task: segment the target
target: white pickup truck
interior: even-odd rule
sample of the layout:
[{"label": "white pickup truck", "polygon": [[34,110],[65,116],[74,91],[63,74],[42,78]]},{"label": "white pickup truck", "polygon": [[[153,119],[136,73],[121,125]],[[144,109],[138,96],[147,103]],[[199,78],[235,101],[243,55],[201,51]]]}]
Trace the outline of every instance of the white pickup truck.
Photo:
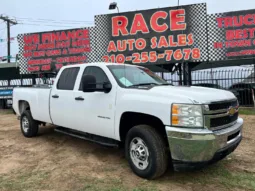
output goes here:
[{"label": "white pickup truck", "polygon": [[21,130],[25,137],[33,137],[37,135],[39,125],[47,123],[54,124],[57,131],[70,135],[110,146],[125,145],[125,154],[131,168],[138,176],[148,179],[152,179],[163,175],[170,164],[176,171],[192,169],[210,164],[223,158],[235,150],[241,141],[243,121],[238,115],[238,102],[236,98],[231,92],[227,91],[198,87],[180,87],[172,86],[149,70],[142,67],[124,64],[97,63],[66,66],[60,70],[52,87],[15,88],[13,95],[13,107],[20,120]]}]

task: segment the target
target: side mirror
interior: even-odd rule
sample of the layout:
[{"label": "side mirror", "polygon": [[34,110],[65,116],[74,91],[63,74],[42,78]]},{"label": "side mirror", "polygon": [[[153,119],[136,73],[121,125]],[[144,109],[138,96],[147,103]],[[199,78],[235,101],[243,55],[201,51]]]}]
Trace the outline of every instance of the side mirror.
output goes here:
[{"label": "side mirror", "polygon": [[105,93],[109,93],[111,91],[112,87],[111,83],[110,82],[106,82],[104,83],[103,84],[103,89]]},{"label": "side mirror", "polygon": [[[96,79],[95,76],[91,75],[84,75],[82,78],[82,91],[85,92],[96,92],[96,91],[100,92],[109,93],[111,91],[112,87],[111,83],[109,82],[100,83],[96,83]],[[99,85],[103,88],[97,88],[97,85]]]},{"label": "side mirror", "polygon": [[82,91],[85,92],[95,92],[96,90],[96,80],[95,76],[91,75],[85,75],[83,76],[82,77]]}]

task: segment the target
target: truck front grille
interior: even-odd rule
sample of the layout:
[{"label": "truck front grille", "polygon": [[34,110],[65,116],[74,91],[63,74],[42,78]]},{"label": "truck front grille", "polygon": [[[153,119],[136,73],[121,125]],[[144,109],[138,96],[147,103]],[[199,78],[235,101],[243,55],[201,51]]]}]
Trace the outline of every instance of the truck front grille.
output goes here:
[{"label": "truck front grille", "polygon": [[233,115],[234,116],[228,115],[223,117],[215,118],[211,118],[210,121],[210,127],[212,128],[219,127],[225,125],[230,124],[234,122],[238,119],[238,112]]},{"label": "truck front grille", "polygon": [[[236,123],[238,118],[238,104],[237,100],[228,100],[230,101],[220,102],[216,102],[208,104],[207,107],[205,104],[204,117],[205,123],[205,127],[211,130],[218,130],[229,127],[230,126]],[[235,113],[231,113],[230,111],[231,107],[232,109],[234,108],[235,109]]]},{"label": "truck front grille", "polygon": [[209,110],[211,111],[215,111],[220,110],[227,109],[232,106],[233,107],[237,107],[238,105],[238,103],[236,99],[235,101],[231,101],[223,102],[213,103],[209,104]]}]

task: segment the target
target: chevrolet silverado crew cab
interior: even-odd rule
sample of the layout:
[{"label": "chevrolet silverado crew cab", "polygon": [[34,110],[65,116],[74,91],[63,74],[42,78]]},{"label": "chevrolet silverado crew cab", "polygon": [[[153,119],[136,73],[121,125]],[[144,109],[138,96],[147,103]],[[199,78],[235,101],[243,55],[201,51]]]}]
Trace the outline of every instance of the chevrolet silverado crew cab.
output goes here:
[{"label": "chevrolet silverado crew cab", "polygon": [[148,179],[152,179],[163,175],[170,164],[177,171],[196,168],[210,164],[223,158],[235,150],[241,141],[243,121],[238,115],[238,101],[232,92],[200,87],[180,87],[171,85],[146,68],[132,65],[108,63],[90,63],[63,67],[59,72],[52,87],[15,88],[13,95],[13,107],[20,120],[21,131],[25,137],[33,137],[37,135],[39,125],[47,123],[54,124],[56,131],[109,146],[116,146],[123,145],[125,149],[125,155],[133,172],[139,176]]}]

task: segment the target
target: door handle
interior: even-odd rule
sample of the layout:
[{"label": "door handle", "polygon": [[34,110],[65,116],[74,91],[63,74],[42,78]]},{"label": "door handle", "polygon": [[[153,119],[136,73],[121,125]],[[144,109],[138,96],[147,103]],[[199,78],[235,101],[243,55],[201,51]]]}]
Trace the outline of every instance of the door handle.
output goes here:
[{"label": "door handle", "polygon": [[53,95],[52,98],[59,98],[59,96],[57,95]]},{"label": "door handle", "polygon": [[83,101],[85,99],[82,97],[76,97],[75,100],[79,101]]}]

